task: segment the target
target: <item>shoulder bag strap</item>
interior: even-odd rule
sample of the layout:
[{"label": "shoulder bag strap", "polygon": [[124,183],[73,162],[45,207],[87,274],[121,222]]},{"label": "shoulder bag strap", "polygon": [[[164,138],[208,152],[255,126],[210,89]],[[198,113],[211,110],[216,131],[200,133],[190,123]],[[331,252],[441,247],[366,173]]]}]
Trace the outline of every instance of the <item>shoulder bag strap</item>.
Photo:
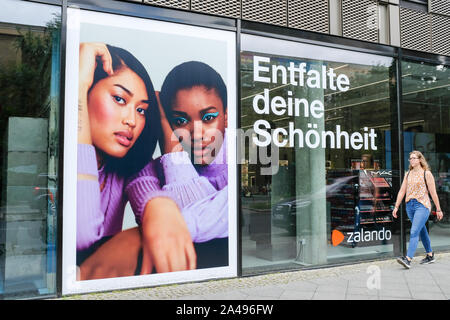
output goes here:
[{"label": "shoulder bag strap", "polygon": [[428,194],[429,192],[427,184],[426,175],[426,170],[424,170],[424,178],[425,184],[427,191]]}]

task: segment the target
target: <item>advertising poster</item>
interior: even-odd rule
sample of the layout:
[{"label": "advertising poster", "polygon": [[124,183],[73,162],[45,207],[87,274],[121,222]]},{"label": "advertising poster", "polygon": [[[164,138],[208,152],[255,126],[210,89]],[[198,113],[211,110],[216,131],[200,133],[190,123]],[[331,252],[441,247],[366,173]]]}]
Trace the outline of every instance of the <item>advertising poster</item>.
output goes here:
[{"label": "advertising poster", "polygon": [[224,277],[236,276],[236,201],[235,188],[236,170],[227,159],[233,159],[236,147],[228,136],[235,128],[236,108],[235,34],[231,32],[137,18],[69,9],[66,70],[64,177],[63,264],[63,294],[147,286]]}]

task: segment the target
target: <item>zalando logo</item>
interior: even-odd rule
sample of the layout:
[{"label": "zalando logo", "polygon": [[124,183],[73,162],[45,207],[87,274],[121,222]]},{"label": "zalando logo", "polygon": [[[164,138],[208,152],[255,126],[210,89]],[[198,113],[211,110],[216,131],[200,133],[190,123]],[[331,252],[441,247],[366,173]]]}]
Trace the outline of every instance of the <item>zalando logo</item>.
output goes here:
[{"label": "zalando logo", "polygon": [[332,245],[335,246],[339,245],[344,239],[345,237],[343,233],[337,230],[333,230],[331,240],[332,238]]},{"label": "zalando logo", "polygon": [[[389,240],[392,238],[392,234],[390,230],[386,230],[384,227],[380,230],[368,231],[363,228],[359,231],[355,232],[347,232],[347,243],[361,242],[365,242],[381,240]],[[332,245],[335,246],[339,245],[345,239],[345,235],[341,231],[337,230],[333,230],[331,238],[332,240]]]}]

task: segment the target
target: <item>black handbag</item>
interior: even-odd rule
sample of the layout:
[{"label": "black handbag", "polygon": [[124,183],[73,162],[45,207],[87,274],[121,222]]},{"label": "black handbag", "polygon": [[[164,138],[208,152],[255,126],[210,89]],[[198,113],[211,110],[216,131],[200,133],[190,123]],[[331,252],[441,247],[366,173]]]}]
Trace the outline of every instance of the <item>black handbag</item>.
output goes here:
[{"label": "black handbag", "polygon": [[436,223],[437,219],[436,207],[433,201],[430,193],[428,189],[426,178],[426,172],[424,169],[424,179],[426,188],[430,199],[431,207],[430,213],[429,220],[431,220]]}]

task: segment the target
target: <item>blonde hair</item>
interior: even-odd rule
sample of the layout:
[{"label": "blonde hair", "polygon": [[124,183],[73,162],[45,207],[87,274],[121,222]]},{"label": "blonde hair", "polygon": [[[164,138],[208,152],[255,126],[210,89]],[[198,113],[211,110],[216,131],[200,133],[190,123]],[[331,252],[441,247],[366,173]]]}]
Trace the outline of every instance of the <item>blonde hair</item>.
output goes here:
[{"label": "blonde hair", "polygon": [[[408,155],[411,157],[411,155],[416,155],[419,160],[421,167],[426,171],[431,171],[431,169],[422,153],[420,151],[414,150]],[[410,163],[409,165],[409,170],[412,170],[413,168]]]}]

